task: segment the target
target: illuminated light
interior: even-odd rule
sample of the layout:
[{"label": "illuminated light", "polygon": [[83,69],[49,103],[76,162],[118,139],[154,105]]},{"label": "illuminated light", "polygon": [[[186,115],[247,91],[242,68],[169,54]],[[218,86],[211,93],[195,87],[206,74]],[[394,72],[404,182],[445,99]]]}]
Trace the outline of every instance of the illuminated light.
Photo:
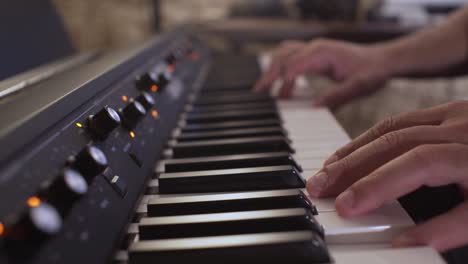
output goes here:
[{"label": "illuminated light", "polygon": [[200,56],[197,52],[193,52],[189,55],[190,59],[194,60],[198,60],[200,57]]},{"label": "illuminated light", "polygon": [[152,93],[153,92],[157,92],[159,88],[157,85],[152,85],[151,88]]},{"label": "illuminated light", "polygon": [[5,227],[4,227],[3,223],[0,223],[0,236],[2,236],[3,235],[5,231]]},{"label": "illuminated light", "polygon": [[158,116],[159,114],[157,110],[152,110],[151,114],[153,117],[154,118],[158,118]]},{"label": "illuminated light", "polygon": [[172,64],[168,66],[167,69],[170,73],[174,72],[175,70],[175,64]]},{"label": "illuminated light", "polygon": [[128,101],[128,97],[125,95],[123,95],[122,98],[123,101],[126,102]]},{"label": "illuminated light", "polygon": [[135,138],[136,134],[135,136],[135,132],[131,131],[130,130],[129,135],[132,137],[130,138]]},{"label": "illuminated light", "polygon": [[29,198],[28,198],[27,202],[28,206],[33,207],[31,208],[38,207],[40,205],[41,201],[38,197],[34,196],[33,196]]},{"label": "illuminated light", "polygon": [[78,128],[82,128],[83,126],[81,123],[77,122],[76,125]]}]

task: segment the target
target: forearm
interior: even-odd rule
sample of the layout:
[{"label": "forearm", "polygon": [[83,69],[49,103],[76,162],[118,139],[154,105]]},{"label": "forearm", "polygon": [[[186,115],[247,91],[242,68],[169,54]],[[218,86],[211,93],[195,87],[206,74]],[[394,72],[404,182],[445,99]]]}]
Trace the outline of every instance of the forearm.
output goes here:
[{"label": "forearm", "polygon": [[374,47],[377,52],[382,55],[384,66],[389,76],[396,76],[417,73],[430,73],[442,70],[450,66],[461,63],[467,60],[468,52],[468,7],[456,13],[439,25],[432,28],[426,29],[398,40],[375,45]]}]

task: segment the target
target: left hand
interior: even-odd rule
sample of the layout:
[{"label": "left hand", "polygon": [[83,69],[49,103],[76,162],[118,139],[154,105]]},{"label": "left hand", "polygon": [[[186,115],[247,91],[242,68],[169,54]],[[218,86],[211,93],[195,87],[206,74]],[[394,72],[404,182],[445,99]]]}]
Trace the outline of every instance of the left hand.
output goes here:
[{"label": "left hand", "polygon": [[[362,214],[413,191],[422,186],[441,186],[453,183],[457,184],[464,193],[468,195],[468,101],[459,101],[427,109],[411,112],[385,120],[334,153],[325,163],[323,169],[308,181],[307,188],[311,196],[322,197],[339,195],[336,200],[336,207],[339,214],[346,217]],[[440,251],[445,251],[468,243],[468,200],[446,213],[408,230],[393,241],[395,246],[430,245]]]}]

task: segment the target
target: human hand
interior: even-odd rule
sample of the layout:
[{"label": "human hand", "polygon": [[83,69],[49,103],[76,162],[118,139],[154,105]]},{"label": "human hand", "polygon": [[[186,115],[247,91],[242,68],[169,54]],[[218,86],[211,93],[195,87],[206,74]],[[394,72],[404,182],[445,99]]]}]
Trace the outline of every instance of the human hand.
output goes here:
[{"label": "human hand", "polygon": [[283,84],[280,90],[280,97],[290,97],[294,88],[296,77],[305,73],[309,73],[325,75],[339,82],[334,88],[325,90],[314,103],[316,106],[337,107],[357,97],[363,96],[373,92],[381,86],[390,76],[389,68],[385,56],[385,52],[377,47],[352,44],[347,42],[328,40],[315,40],[310,42],[287,41],[274,50],[272,56],[272,62],[269,68],[260,78],[254,86],[255,91],[260,92],[269,90],[274,82],[279,79],[283,79]]},{"label": "human hand", "polygon": [[[456,183],[464,194],[468,194],[468,124],[468,101],[461,101],[407,113],[385,120],[337,151],[326,161],[322,170],[307,181],[307,189],[313,197],[338,196],[335,204],[339,214],[346,217],[362,214],[413,191],[424,185],[433,187]],[[429,245],[440,251],[445,251],[468,243],[468,200],[444,214],[434,218],[411,229],[396,238],[393,242],[395,246]]]}]

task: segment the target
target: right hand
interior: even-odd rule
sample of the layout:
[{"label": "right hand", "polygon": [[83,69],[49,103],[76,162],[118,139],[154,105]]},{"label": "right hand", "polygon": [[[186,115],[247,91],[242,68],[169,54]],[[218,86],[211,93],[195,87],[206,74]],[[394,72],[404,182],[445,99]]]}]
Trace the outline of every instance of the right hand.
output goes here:
[{"label": "right hand", "polygon": [[256,83],[254,90],[260,92],[269,90],[274,82],[279,79],[283,79],[283,84],[280,90],[280,96],[286,98],[291,96],[295,83],[296,77],[305,73],[309,73],[325,75],[339,82],[334,88],[325,90],[315,101],[313,105],[335,108],[355,98],[370,94],[379,88],[390,76],[388,64],[389,62],[385,60],[384,51],[375,46],[367,46],[354,44],[346,42],[330,40],[315,40],[310,42],[286,41],[273,51],[272,62],[267,70]]}]

